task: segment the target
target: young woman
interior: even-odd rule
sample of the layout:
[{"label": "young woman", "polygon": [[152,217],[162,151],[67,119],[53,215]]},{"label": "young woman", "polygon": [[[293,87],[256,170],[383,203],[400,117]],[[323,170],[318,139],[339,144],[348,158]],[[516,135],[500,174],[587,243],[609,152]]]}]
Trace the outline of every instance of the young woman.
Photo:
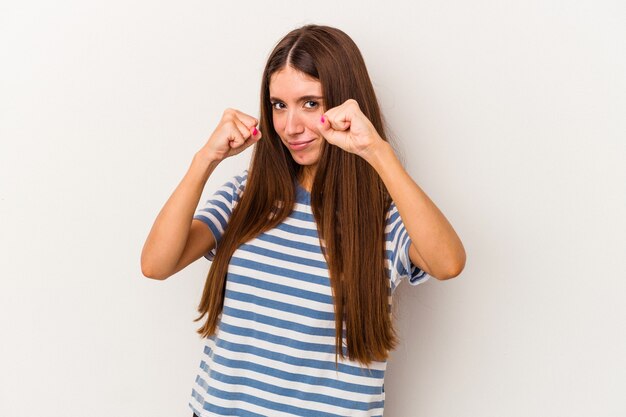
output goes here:
[{"label": "young woman", "polygon": [[[142,252],[142,271],[148,278],[165,279],[203,256],[212,261],[199,307],[202,326],[198,332],[207,339],[203,357],[192,392],[191,407],[196,416],[379,416],[383,414],[386,359],[396,343],[390,311],[391,294],[403,278],[416,285],[431,276],[442,280],[460,275],[466,261],[462,242],[444,216],[405,171],[387,141],[379,108],[362,56],[353,41],[342,31],[330,27],[309,25],[292,31],[276,45],[268,60],[262,79],[260,120],[229,108],[205,145],[195,154],[190,168],[157,217]],[[219,162],[255,144],[251,165],[224,185],[196,212],[204,185]]]}]

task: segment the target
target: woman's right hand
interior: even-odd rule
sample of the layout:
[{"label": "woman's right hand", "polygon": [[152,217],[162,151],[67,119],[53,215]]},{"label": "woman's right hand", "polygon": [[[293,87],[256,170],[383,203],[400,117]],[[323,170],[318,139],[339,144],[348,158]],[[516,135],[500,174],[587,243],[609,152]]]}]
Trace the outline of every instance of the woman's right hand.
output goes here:
[{"label": "woman's right hand", "polygon": [[255,118],[237,110],[229,108],[225,110],[219,123],[207,142],[199,152],[210,159],[216,161],[220,161],[226,158],[240,153],[261,139],[261,133],[257,128],[258,120]]},{"label": "woman's right hand", "polygon": [[142,273],[147,277],[158,279],[164,279],[179,271],[216,246],[215,239],[208,227],[199,221],[191,221],[207,180],[219,162],[225,158],[239,153],[258,141],[261,137],[261,132],[257,130],[258,120],[237,110],[226,109],[217,127],[203,147],[195,155],[188,171],[158,215],[146,240],[141,256]]}]

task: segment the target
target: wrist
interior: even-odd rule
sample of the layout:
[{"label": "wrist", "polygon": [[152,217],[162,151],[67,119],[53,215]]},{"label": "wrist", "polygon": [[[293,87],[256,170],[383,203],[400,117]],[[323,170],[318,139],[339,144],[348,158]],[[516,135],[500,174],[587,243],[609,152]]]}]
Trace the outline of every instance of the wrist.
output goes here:
[{"label": "wrist", "polygon": [[221,161],[222,160],[212,155],[202,151],[198,151],[194,156],[190,167],[190,171],[194,171],[201,175],[207,179]]},{"label": "wrist", "polygon": [[377,143],[373,145],[363,157],[376,171],[380,173],[380,169],[386,165],[389,162],[390,158],[395,158],[395,153],[393,149],[389,143],[381,139]]}]

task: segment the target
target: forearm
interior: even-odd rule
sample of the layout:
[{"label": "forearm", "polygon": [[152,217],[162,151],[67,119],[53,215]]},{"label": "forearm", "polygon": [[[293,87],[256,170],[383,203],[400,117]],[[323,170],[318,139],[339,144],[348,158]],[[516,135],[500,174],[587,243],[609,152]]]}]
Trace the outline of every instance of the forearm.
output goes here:
[{"label": "forearm", "polygon": [[426,265],[421,265],[433,276],[439,278],[448,278],[458,275],[464,267],[465,261],[465,251],[459,238],[447,219],[426,194],[413,180],[402,166],[390,145],[386,141],[382,143],[367,159],[380,176],[397,208],[415,249]]},{"label": "forearm", "polygon": [[170,271],[174,270],[185,248],[193,217],[207,180],[219,162],[198,152],[195,156],[187,172],[159,213],[153,225],[142,250],[141,259],[142,273],[149,278],[162,279],[170,274]]}]

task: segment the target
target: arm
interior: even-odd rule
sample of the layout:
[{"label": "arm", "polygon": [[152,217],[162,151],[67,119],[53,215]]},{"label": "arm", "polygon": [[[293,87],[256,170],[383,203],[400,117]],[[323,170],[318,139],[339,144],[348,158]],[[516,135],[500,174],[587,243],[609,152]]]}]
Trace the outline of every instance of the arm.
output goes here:
[{"label": "arm", "polygon": [[141,256],[141,268],[144,276],[155,279],[165,279],[199,258],[204,253],[212,249],[215,245],[215,239],[208,228],[192,218],[207,180],[217,165],[218,161],[203,159],[200,155],[196,154],[190,167],[182,180],[159,213],[155,221],[144,245]]},{"label": "arm", "polygon": [[141,268],[144,276],[155,279],[163,280],[184,268],[215,247],[216,243],[215,238],[207,227],[197,220],[193,220],[194,211],[197,207],[204,187],[209,177],[221,160],[239,153],[256,142],[261,138],[261,134],[256,128],[258,121],[252,117],[235,110],[227,109],[216,129],[201,150],[196,153],[186,174],[158,215],[146,240],[141,255]]},{"label": "arm", "polygon": [[409,253],[412,262],[430,275],[438,279],[448,279],[458,276],[464,268],[466,257],[465,251],[461,241],[450,224],[442,213],[424,192],[412,179],[403,167],[388,143],[381,139],[369,154],[367,160],[379,174],[398,210],[412,242]]},{"label": "arm", "polygon": [[452,278],[460,274],[464,267],[466,259],[465,250],[459,238],[446,218],[424,192],[411,178],[401,165],[390,145],[382,139],[374,127],[361,111],[356,100],[348,100],[340,106],[327,110],[321,120],[320,132],[328,142],[365,159],[379,174],[396,206],[412,242],[409,252],[411,262],[430,275],[440,280]]}]

